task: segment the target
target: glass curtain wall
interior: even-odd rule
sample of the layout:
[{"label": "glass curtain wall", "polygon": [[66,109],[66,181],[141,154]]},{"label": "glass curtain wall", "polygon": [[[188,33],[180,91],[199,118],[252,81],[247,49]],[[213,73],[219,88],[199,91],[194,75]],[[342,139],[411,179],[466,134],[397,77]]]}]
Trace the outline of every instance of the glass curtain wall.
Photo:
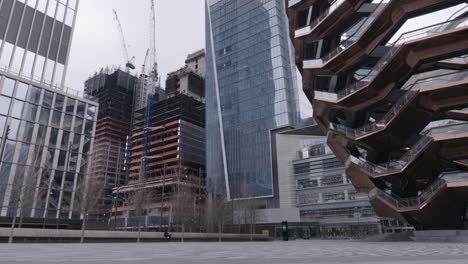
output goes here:
[{"label": "glass curtain wall", "polygon": [[[300,127],[299,98],[294,65],[291,55],[291,45],[288,35],[288,28],[284,0],[211,0],[206,3],[207,21],[206,27],[207,37],[206,116],[208,189],[211,193],[226,194],[229,187],[230,199],[273,196],[273,178],[270,139],[270,130],[287,126]],[[223,163],[223,149],[224,144],[227,164]],[[223,172],[227,165],[228,176]],[[215,80],[217,74],[217,86]]]}]

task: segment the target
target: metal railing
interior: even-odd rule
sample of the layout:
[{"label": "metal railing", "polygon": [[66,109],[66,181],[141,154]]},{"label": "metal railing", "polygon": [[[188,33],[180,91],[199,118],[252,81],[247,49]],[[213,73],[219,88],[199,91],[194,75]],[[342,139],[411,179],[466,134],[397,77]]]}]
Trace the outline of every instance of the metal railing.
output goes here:
[{"label": "metal railing", "polygon": [[98,99],[92,96],[85,94],[84,91],[81,91],[64,86],[41,77],[31,74],[26,74],[22,72],[18,69],[6,65],[0,64],[0,72],[4,72],[10,74],[12,74],[24,79],[29,80],[38,84],[46,86],[46,87],[61,91],[69,95],[79,97],[93,101],[97,101]]},{"label": "metal railing", "polygon": [[[395,54],[397,54],[400,49],[404,44],[414,40],[430,36],[450,30],[462,27],[468,26],[468,18],[463,18],[433,25],[404,33],[393,43],[389,46],[387,46],[388,50],[384,55],[369,73],[333,96],[325,96],[326,99],[333,98],[341,99],[366,87],[391,60]],[[320,93],[315,93],[316,97],[321,97],[325,93],[334,94],[327,92],[322,92]]]},{"label": "metal railing", "polygon": [[385,6],[391,1],[389,0],[380,0],[372,12],[370,16],[367,17],[363,20],[361,25],[356,29],[354,33],[348,36],[343,40],[339,44],[336,48],[326,54],[326,55],[319,59],[315,59],[309,60],[304,61],[304,66],[309,67],[316,67],[322,65],[326,63],[344,51],[352,45],[357,42],[357,41],[364,33],[374,21],[379,14],[383,11]]},{"label": "metal railing", "polygon": [[330,123],[330,129],[339,132],[355,137],[359,137],[378,130],[384,127],[393,120],[402,109],[418,94],[418,90],[425,87],[430,87],[459,81],[468,79],[468,71],[461,71],[463,72],[448,73],[436,76],[426,78],[418,80],[413,84],[405,88],[405,90],[408,90],[405,95],[396,102],[390,110],[386,113],[382,119],[376,122],[366,125],[360,127],[355,129],[349,128],[343,125],[334,123]]},{"label": "metal railing", "polygon": [[313,29],[332,13],[340,6],[347,1],[345,0],[333,0],[330,4],[329,8],[323,13],[316,18],[305,26],[305,27],[298,29],[297,29],[295,33],[296,37],[302,36],[308,34],[313,31]]},{"label": "metal railing", "polygon": [[372,201],[377,195],[389,202],[396,207],[399,208],[418,207],[430,199],[442,189],[450,182],[463,182],[468,181],[468,173],[448,173],[442,175],[442,177],[437,180],[419,195],[420,196],[409,198],[400,198],[397,196],[391,194],[379,189],[375,188],[369,192],[369,197]]},{"label": "metal railing", "polygon": [[433,140],[435,136],[440,135],[468,133],[468,123],[463,123],[461,124],[457,124],[440,127],[433,128],[427,131],[417,143],[411,147],[411,149],[404,154],[400,159],[396,160],[392,160],[378,165],[364,159],[352,156],[351,156],[349,161],[374,174],[380,174],[396,170],[400,170],[413,160],[420,154],[422,149],[429,145]]}]

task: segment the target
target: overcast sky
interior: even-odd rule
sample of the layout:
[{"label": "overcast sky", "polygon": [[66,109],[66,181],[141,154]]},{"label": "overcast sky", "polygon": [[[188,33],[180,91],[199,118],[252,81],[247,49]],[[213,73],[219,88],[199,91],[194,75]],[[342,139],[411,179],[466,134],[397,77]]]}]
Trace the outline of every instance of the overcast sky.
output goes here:
[{"label": "overcast sky", "polygon": [[[149,44],[149,34],[150,0],[81,0],[79,8],[71,52],[66,85],[77,90],[82,90],[84,81],[93,73],[106,66],[123,65],[125,61],[116,24],[113,18],[113,8],[117,11],[120,17],[125,35],[129,48],[129,54],[136,57],[136,71],[140,72],[144,57]],[[156,0],[156,9],[157,31],[156,35],[159,69],[160,74],[164,81],[167,74],[183,66],[187,55],[204,47],[205,43],[204,8],[204,0]]]}]

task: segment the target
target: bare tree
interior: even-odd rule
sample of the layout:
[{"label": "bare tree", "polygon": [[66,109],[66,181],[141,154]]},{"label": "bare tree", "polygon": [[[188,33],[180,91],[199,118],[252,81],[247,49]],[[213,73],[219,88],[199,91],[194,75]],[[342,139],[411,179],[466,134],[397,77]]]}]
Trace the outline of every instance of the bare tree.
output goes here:
[{"label": "bare tree", "polygon": [[32,150],[34,150],[32,164],[32,166],[26,167],[28,166],[17,165],[15,179],[10,191],[10,203],[13,210],[12,213],[13,217],[11,225],[11,229],[9,239],[9,243],[13,243],[14,228],[15,228],[18,216],[20,217],[19,228],[21,228],[25,216],[31,216],[32,209],[34,201],[34,195],[36,187],[36,178],[37,178],[40,165],[40,160],[42,156],[42,145],[41,143],[45,136],[43,132],[38,139],[39,145],[33,146]]},{"label": "bare tree", "polygon": [[83,220],[81,227],[80,243],[84,243],[84,234],[86,229],[86,225],[90,218],[90,214],[95,216],[98,212],[98,208],[99,202],[105,183],[95,176],[92,160],[93,162],[95,154],[91,154],[85,162],[84,166],[87,166],[86,170],[87,172],[83,181],[78,184],[77,187],[75,203],[73,209],[80,215]]}]

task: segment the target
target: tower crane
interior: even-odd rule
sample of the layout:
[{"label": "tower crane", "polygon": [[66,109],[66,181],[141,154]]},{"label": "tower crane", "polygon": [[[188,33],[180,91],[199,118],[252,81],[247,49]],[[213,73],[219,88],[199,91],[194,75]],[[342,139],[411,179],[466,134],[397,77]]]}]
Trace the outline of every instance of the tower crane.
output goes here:
[{"label": "tower crane", "polygon": [[[150,70],[149,76],[150,80],[150,84],[154,87],[151,87],[152,89],[156,89],[156,86],[159,87],[159,81],[158,67],[156,55],[157,55],[156,48],[156,21],[155,4],[155,0],[150,0],[150,26],[149,28],[150,32],[149,37],[150,35],[149,55],[148,59]],[[156,91],[152,90],[153,94]]]},{"label": "tower crane", "polygon": [[125,37],[123,30],[118,14],[116,10],[113,10],[114,15],[114,19],[116,22],[119,33],[121,44],[123,48],[122,50],[123,50],[124,59],[126,60],[126,64],[125,66],[129,69],[135,69],[134,62],[133,62],[135,58],[134,55],[131,59],[129,56],[128,50],[126,42]]}]

